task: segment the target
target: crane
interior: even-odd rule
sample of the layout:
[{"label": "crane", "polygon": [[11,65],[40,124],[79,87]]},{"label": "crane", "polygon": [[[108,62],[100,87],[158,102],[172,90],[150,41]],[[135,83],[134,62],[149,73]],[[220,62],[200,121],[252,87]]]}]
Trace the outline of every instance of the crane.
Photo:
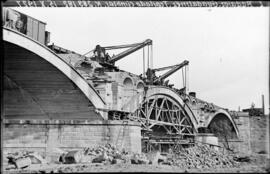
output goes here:
[{"label": "crane", "polygon": [[[102,47],[99,45],[98,44],[94,50],[94,57],[90,58],[93,60],[95,60],[103,64],[104,65],[109,65],[114,66],[115,62],[123,58],[140,49],[148,45],[152,45],[152,40],[150,39],[148,39],[140,43],[131,44],[114,46],[110,46]],[[106,51],[107,50],[119,49],[123,49],[124,48],[130,48],[116,55],[110,56],[109,55]]]},{"label": "crane", "polygon": [[[189,64],[189,61],[186,60],[182,62],[183,63],[178,64],[165,67],[160,68],[152,69],[149,68],[146,73],[147,75],[147,79],[150,84],[163,84],[164,79],[165,79],[183,67]],[[156,77],[155,73],[159,71],[168,70],[166,69],[170,69],[169,71],[165,73],[158,77]],[[165,84],[168,84],[168,82],[167,80]]]}]

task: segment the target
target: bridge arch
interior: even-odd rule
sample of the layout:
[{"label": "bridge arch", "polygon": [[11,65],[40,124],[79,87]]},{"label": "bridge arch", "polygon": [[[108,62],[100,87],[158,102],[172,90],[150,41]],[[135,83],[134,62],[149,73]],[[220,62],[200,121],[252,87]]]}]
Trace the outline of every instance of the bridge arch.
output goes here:
[{"label": "bridge arch", "polygon": [[209,130],[213,125],[215,123],[219,124],[221,122],[226,122],[233,133],[235,133],[236,137],[239,137],[239,131],[235,122],[232,118],[229,113],[224,110],[221,109],[219,110],[215,113],[214,114],[214,115],[207,120],[206,126]]},{"label": "bridge arch", "polygon": [[[28,53],[35,56],[31,57],[36,60],[39,59],[45,64],[49,64],[52,68],[57,69],[57,73],[72,81],[75,85],[93,105],[95,109],[96,108],[104,108],[106,104],[98,94],[96,90],[73,68],[69,65],[56,54],[44,45],[38,42],[23,34],[8,28],[3,28],[3,36],[5,52],[5,59],[8,60],[12,58],[18,62],[24,61],[23,56],[19,57],[19,58],[15,56],[15,52],[18,56],[20,54],[13,50],[8,50],[8,47],[18,48],[23,53]],[[5,71],[7,71],[7,76],[16,70],[16,66],[12,61],[9,65],[4,67]],[[101,111],[96,111],[104,118],[106,118],[106,114]],[[15,70],[7,70],[11,66],[15,67]],[[25,79],[25,85],[30,80]],[[27,64],[27,62],[24,62],[25,67]],[[35,74],[35,70],[31,73]],[[61,94],[65,92],[60,91]],[[29,56],[27,60],[30,60]],[[4,61],[7,62],[9,61]]]}]

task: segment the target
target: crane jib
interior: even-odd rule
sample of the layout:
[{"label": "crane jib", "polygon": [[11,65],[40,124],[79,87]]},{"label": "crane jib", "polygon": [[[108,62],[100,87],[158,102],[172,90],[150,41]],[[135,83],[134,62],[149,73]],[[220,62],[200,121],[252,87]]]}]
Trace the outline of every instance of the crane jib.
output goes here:
[{"label": "crane jib", "polygon": [[147,40],[143,42],[136,45],[136,46],[129,49],[113,57],[109,60],[108,59],[109,63],[113,63],[123,58],[136,51],[148,45],[151,45],[152,44],[152,40],[148,39]]},{"label": "crane jib", "polygon": [[187,65],[188,65],[189,62],[186,60],[185,61],[178,65],[175,65],[174,68],[173,68],[164,74],[162,75],[153,82],[156,82],[160,81],[166,78],[183,67]]}]

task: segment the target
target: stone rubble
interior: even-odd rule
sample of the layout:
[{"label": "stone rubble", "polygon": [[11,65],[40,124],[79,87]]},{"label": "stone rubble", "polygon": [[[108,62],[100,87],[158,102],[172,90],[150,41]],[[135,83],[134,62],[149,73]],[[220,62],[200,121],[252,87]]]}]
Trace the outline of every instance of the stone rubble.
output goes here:
[{"label": "stone rubble", "polygon": [[41,155],[36,152],[24,151],[19,151],[21,152],[9,153],[8,153],[6,158],[8,159],[8,164],[12,165],[16,168],[18,169],[22,169],[28,167],[32,164],[46,164],[47,162]]},{"label": "stone rubble", "polygon": [[224,168],[239,167],[239,162],[235,161],[234,154],[228,152],[226,153],[222,153],[222,152],[210,147],[207,145],[197,144],[196,146],[184,149],[183,149],[175,154],[171,157],[167,159],[166,163],[172,165],[178,166],[182,168],[189,168],[187,169],[194,168]]},{"label": "stone rubble", "polygon": [[[241,158],[233,154],[223,153],[212,148],[207,145],[198,144],[192,147],[186,148],[174,153],[162,154],[158,151],[144,154],[145,153],[131,153],[124,150],[119,150],[114,146],[110,144],[106,144],[105,146],[99,146],[95,148],[85,148],[81,150],[75,150],[64,153],[59,156],[59,162],[63,164],[82,164],[86,163],[99,164],[109,165],[120,164],[134,164],[138,165],[142,164],[159,165],[167,165],[178,166],[185,169],[198,168],[198,169],[207,168],[225,168],[238,167],[241,160]],[[22,169],[30,166],[33,164],[46,164],[47,162],[38,153],[30,152],[22,151],[24,152],[17,152],[12,154],[8,154],[8,163],[18,169]]]}]

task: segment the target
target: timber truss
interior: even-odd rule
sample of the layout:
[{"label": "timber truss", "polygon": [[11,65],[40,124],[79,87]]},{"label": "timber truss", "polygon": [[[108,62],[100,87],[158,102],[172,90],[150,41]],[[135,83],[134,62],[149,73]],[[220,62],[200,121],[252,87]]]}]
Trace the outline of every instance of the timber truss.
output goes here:
[{"label": "timber truss", "polygon": [[129,119],[135,121],[140,122],[142,126],[142,143],[145,143],[147,150],[151,149],[154,145],[160,149],[165,145],[169,146],[174,145],[174,148],[180,144],[189,144],[194,137],[194,127],[189,117],[181,105],[176,101],[170,97],[162,94],[158,94],[150,97],[144,100],[144,101],[140,106],[135,112],[135,113],[128,116]]},{"label": "timber truss", "polygon": [[128,119],[136,121],[141,122],[143,130],[152,131],[153,131],[152,127],[162,127],[166,130],[166,134],[171,135],[194,135],[193,127],[191,122],[188,116],[180,105],[174,100],[167,96],[163,95],[154,95],[146,100],[141,106],[141,107],[136,110],[135,114],[130,115]]}]

